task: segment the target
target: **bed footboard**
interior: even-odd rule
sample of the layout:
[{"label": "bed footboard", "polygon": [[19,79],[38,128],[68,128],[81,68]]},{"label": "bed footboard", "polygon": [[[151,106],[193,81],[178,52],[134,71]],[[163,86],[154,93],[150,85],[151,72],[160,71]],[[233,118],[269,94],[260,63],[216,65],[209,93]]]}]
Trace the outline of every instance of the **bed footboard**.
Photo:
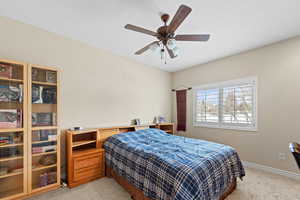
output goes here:
[{"label": "bed footboard", "polygon": [[[149,198],[144,196],[143,192],[128,182],[127,180],[120,176],[110,168],[111,167],[106,166],[106,176],[110,178],[114,178],[131,196],[133,200],[152,200]],[[228,196],[236,189],[237,183],[236,179],[234,179],[230,185],[229,183],[229,185],[219,200],[223,200]]]}]

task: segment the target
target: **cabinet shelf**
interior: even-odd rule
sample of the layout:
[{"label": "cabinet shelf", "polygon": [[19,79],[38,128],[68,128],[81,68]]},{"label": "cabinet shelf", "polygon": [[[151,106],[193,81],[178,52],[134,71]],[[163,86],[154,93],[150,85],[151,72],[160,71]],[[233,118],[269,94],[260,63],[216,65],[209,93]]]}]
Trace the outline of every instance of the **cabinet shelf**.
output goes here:
[{"label": "cabinet shelf", "polygon": [[57,142],[57,140],[45,140],[43,141],[33,141],[32,144],[38,144],[50,142]]},{"label": "cabinet shelf", "polygon": [[83,130],[78,130],[72,131],[73,133],[71,134],[75,135],[79,135],[93,132],[97,132],[99,130],[95,129],[85,129]]},{"label": "cabinet shelf", "polygon": [[14,176],[20,175],[24,173],[22,172],[16,172],[14,173],[10,173],[0,176],[0,179],[9,177]]},{"label": "cabinet shelf", "polygon": [[23,80],[19,79],[14,79],[2,77],[0,77],[0,81],[8,81],[18,83],[23,83]]},{"label": "cabinet shelf", "polygon": [[11,161],[12,160],[16,160],[23,159],[23,156],[14,156],[16,157],[12,157],[0,158],[0,162]]},{"label": "cabinet shelf", "polygon": [[40,191],[49,190],[55,189],[60,187],[60,184],[56,183],[52,183],[54,184],[51,184],[41,187],[38,185],[33,185],[32,189],[33,188],[32,192],[35,193],[39,193]]},{"label": "cabinet shelf", "polygon": [[39,171],[44,169],[53,168],[57,166],[56,164],[52,164],[54,165],[43,166],[39,166],[32,169],[32,171]]},{"label": "cabinet shelf", "polygon": [[76,147],[88,144],[93,143],[97,142],[95,141],[97,140],[83,140],[85,141],[81,141],[73,142],[73,143],[72,147]]},{"label": "cabinet shelf", "polygon": [[44,85],[49,86],[57,86],[57,83],[46,82],[36,81],[32,81],[32,84]]},{"label": "cabinet shelf", "polygon": [[17,143],[15,144],[11,144],[1,145],[0,148],[14,147],[18,146],[22,146],[24,144],[22,143]]},{"label": "cabinet shelf", "polygon": [[0,129],[0,133],[7,132],[21,132],[25,130],[22,128],[8,128],[6,129]]},{"label": "cabinet shelf", "polygon": [[56,126],[39,126],[38,127],[34,127],[30,128],[34,131],[39,130],[51,130],[59,128]]},{"label": "cabinet shelf", "polygon": [[56,151],[52,151],[50,152],[37,153],[31,155],[34,157],[36,157],[46,155],[55,154],[58,152]]}]

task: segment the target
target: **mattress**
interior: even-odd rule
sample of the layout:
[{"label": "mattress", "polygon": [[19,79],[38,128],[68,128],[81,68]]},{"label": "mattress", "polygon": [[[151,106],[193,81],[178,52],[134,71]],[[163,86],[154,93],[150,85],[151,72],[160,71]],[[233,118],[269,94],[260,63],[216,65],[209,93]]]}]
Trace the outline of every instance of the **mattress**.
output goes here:
[{"label": "mattress", "polygon": [[219,198],[224,192],[229,184],[236,178],[241,178],[245,176],[245,172],[237,152],[232,147],[216,143],[195,139],[171,135],[157,129],[146,129],[134,132],[122,133],[111,137],[104,143],[106,161],[106,165],[113,169],[118,175],[123,177],[130,183],[143,192],[145,196],[155,200],[214,200]]}]

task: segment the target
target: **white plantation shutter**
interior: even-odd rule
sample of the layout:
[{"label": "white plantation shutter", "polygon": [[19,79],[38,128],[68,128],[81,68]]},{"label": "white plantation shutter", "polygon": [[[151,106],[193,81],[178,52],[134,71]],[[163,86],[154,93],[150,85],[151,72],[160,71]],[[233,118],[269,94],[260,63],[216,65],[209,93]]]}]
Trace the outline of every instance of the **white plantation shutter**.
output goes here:
[{"label": "white plantation shutter", "polygon": [[222,116],[222,121],[223,123],[236,124],[248,124],[250,125],[254,123],[253,118],[253,85],[251,84],[245,84],[243,85],[227,87],[223,88]]},{"label": "white plantation shutter", "polygon": [[257,115],[256,114],[256,78],[246,78],[248,79],[237,80],[231,81],[199,87],[194,90],[194,126],[201,126],[217,128],[242,129],[243,130],[253,130],[255,131],[257,127],[256,120]]},{"label": "white plantation shutter", "polygon": [[216,123],[220,120],[218,119],[219,113],[218,115],[219,109],[219,90],[217,89],[211,89],[207,90],[201,90],[197,91],[196,98],[196,121],[201,123],[203,122],[212,123]]}]

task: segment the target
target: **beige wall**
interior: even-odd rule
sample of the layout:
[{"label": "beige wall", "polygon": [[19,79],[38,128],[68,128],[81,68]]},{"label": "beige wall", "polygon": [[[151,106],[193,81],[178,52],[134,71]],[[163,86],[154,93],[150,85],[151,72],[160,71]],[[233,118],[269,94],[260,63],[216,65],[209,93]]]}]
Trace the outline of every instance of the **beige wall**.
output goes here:
[{"label": "beige wall", "polygon": [[32,63],[41,65],[56,66],[62,70],[61,78],[62,110],[62,117],[61,124],[62,128],[69,128],[75,126],[91,127],[129,124],[131,119],[137,118],[141,118],[142,122],[147,123],[152,122],[155,115],[162,115],[170,119],[171,107],[170,103],[171,95],[170,88],[171,80],[170,73],[142,65],[122,57],[111,54],[76,41],[47,32],[40,29],[1,17],[0,20],[1,33],[0,42],[0,58],[10,59]]},{"label": "beige wall", "polygon": [[129,124],[131,119],[140,118],[144,124],[152,122],[155,115],[160,115],[165,116],[168,121],[171,116],[171,77],[170,73],[142,65],[119,56],[113,55],[109,53],[84,44],[80,42],[69,39],[41,30],[30,25],[26,25],[6,18],[0,17],[0,27],[1,31],[0,44],[0,58],[5,59],[9,59],[42,65],[56,66],[62,70],[61,79],[61,100],[62,104],[61,108],[61,124],[62,128],[69,128],[75,126],[94,127]]},{"label": "beige wall", "polygon": [[[299,173],[294,160],[288,149],[288,143],[292,141],[296,141],[300,142],[300,36],[289,40],[265,47],[205,64],[197,66],[181,71],[172,74],[173,88],[181,85],[194,86],[252,76],[258,76],[258,132],[253,132],[195,127],[192,126],[192,92],[189,92],[188,101],[188,129],[186,135],[193,137],[231,145],[236,148],[240,155],[242,160],[253,162],[281,169]],[[278,159],[279,152],[286,153],[286,160],[282,161]],[[176,119],[176,113],[175,104],[173,100],[173,119]]]}]

